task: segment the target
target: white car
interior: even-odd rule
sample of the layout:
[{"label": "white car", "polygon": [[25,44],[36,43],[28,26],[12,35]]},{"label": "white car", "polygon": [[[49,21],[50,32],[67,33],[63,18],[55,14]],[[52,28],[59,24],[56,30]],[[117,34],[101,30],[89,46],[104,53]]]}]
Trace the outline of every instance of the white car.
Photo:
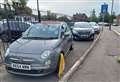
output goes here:
[{"label": "white car", "polygon": [[90,22],[90,24],[94,29],[95,33],[99,34],[100,32],[100,26],[95,22]]}]

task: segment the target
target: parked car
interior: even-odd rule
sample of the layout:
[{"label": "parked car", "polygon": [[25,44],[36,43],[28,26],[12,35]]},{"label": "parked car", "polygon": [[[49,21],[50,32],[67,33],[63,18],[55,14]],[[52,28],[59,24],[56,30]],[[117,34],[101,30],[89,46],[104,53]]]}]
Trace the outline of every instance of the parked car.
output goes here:
[{"label": "parked car", "polygon": [[110,23],[105,22],[104,25],[105,26],[110,26]]},{"label": "parked car", "polygon": [[115,23],[113,23],[113,26],[119,26],[119,24]]},{"label": "parked car", "polygon": [[104,22],[99,22],[98,25],[100,26],[104,25],[102,26],[109,26],[111,24]]},{"label": "parked car", "polygon": [[[1,22],[0,27],[0,37],[3,42],[15,41],[17,39],[21,37],[22,33],[23,32],[27,30],[32,24],[27,22],[15,21],[7,21],[9,22],[5,21],[3,22]],[[9,26],[9,27],[8,28],[8,26]]]},{"label": "parked car", "polygon": [[7,50],[5,56],[5,63],[6,69],[9,73],[21,75],[36,76],[43,76],[51,73],[55,71],[59,71],[60,65],[61,56],[59,55],[63,54],[65,58],[66,57],[67,57],[69,51],[73,49],[73,45],[72,40],[73,40],[71,31],[69,27],[68,27],[66,23],[58,23],[56,24],[37,24],[33,25],[25,32],[24,33],[22,37],[16,41],[11,44]]},{"label": "parked car", "polygon": [[90,40],[94,40],[94,34],[95,36],[94,28],[87,22],[76,22],[73,28],[73,34],[74,40],[78,40],[85,39]]},{"label": "parked car", "polygon": [[98,34],[100,33],[100,26],[95,22],[90,22],[90,24],[94,29],[95,33]]}]

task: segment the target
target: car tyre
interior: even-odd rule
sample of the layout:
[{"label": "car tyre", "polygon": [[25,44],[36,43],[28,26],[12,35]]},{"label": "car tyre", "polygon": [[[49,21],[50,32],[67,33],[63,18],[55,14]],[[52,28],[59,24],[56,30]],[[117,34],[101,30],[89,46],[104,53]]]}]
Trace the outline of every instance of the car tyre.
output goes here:
[{"label": "car tyre", "polygon": [[92,35],[91,39],[89,40],[93,41],[95,39],[95,35]]},{"label": "car tyre", "polygon": [[8,42],[9,41],[8,38],[9,38],[7,34],[2,34],[1,36],[1,40],[4,42]]},{"label": "car tyre", "polygon": [[73,43],[70,47],[70,51],[71,51],[75,48],[73,48]]},{"label": "car tyre", "polygon": [[98,31],[97,34],[100,34],[100,31]]}]

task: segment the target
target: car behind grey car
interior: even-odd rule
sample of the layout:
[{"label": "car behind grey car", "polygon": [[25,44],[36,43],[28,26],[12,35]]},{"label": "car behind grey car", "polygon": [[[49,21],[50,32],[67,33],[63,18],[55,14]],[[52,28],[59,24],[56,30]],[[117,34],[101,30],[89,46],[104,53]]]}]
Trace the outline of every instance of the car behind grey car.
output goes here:
[{"label": "car behind grey car", "polygon": [[96,34],[99,34],[101,29],[99,25],[95,22],[90,22],[90,25],[93,27]]},{"label": "car behind grey car", "polygon": [[73,36],[75,40],[79,40],[83,39],[86,40],[84,39],[89,40],[94,40],[94,34],[95,36],[94,28],[87,22],[76,22],[73,28]]},{"label": "car behind grey car", "polygon": [[37,24],[33,25],[25,32],[21,38],[11,44],[7,50],[5,56],[5,63],[6,69],[9,73],[21,75],[36,76],[43,76],[53,72],[59,69],[60,56],[61,52],[65,57],[67,56],[69,51],[73,49],[72,44],[73,46],[72,40],[73,40],[71,31],[69,27],[68,27],[66,23],[62,23],[58,24]]}]

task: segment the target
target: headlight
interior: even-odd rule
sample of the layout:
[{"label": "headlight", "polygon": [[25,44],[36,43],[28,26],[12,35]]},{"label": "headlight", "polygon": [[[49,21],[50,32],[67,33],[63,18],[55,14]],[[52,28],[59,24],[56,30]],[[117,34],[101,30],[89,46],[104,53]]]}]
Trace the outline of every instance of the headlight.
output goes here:
[{"label": "headlight", "polygon": [[5,54],[5,57],[7,57],[10,51],[10,49],[8,48]]},{"label": "headlight", "polygon": [[47,60],[45,63],[45,65],[50,65],[51,64],[51,60]]},{"label": "headlight", "polygon": [[41,59],[47,59],[50,55],[51,52],[48,50],[46,51],[44,51],[41,55]]},{"label": "headlight", "polygon": [[94,33],[94,29],[93,30],[92,28],[91,33]]}]

